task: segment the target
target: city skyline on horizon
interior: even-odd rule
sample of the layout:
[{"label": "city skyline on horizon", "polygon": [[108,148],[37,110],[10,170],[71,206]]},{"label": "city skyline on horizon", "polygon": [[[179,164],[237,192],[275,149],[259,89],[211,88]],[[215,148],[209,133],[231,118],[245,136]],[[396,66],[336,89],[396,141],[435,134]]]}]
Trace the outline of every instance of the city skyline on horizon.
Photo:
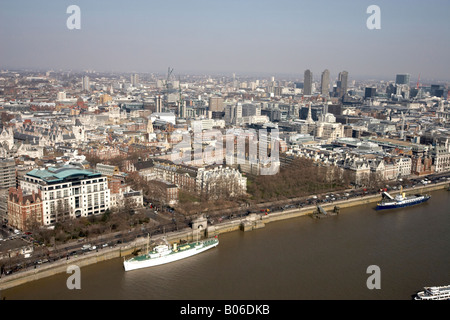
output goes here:
[{"label": "city skyline on horizon", "polygon": [[[171,76],[174,80],[182,80],[186,77],[227,77],[232,78],[234,74],[236,79],[249,80],[254,79],[265,80],[274,77],[276,81],[280,80],[285,81],[304,82],[304,71],[295,73],[281,73],[255,72],[241,73],[228,71],[226,72],[188,72],[178,73],[174,72]],[[55,73],[69,73],[89,76],[90,74],[102,76],[106,74],[113,75],[118,75],[126,77],[134,74],[143,75],[151,75],[165,80],[167,76],[167,71],[165,72],[160,70],[151,72],[127,71],[106,71],[90,69],[80,69],[76,70],[70,69],[40,68],[2,68],[0,65],[0,72],[19,72],[42,73],[50,72]],[[424,85],[448,83],[450,80],[440,79],[430,79],[424,78],[419,74],[420,77],[416,78],[412,75],[408,73],[393,73],[395,74],[385,76],[373,77],[371,75],[365,76],[353,76],[348,73],[348,81],[349,85],[353,81],[366,83],[377,82],[388,82],[395,83],[397,75],[406,74],[410,75],[410,85],[415,87],[418,81],[421,86]],[[335,73],[330,73],[330,86],[336,85],[339,80],[339,74],[347,70],[342,70]],[[313,75],[313,82],[320,86],[322,70]],[[142,81],[144,78],[140,78]]]},{"label": "city skyline on horizon", "polygon": [[444,14],[450,6],[449,2],[438,0],[431,5],[421,1],[396,2],[376,1],[381,9],[381,30],[370,30],[365,26],[369,15],[365,10],[373,3],[368,1],[337,3],[326,1],[315,3],[296,1],[230,1],[226,3],[195,0],[184,2],[152,2],[132,1],[128,3],[76,1],[81,11],[81,30],[70,30],[66,27],[68,1],[50,5],[23,0],[1,3],[0,10],[1,69],[95,70],[99,72],[126,73],[165,73],[168,66],[174,67],[178,74],[223,74],[250,75],[255,74],[276,75],[291,75],[303,80],[303,72],[308,69],[312,70],[315,81],[320,81],[320,74],[326,69],[330,70],[331,81],[335,81],[340,71],[347,71],[351,80],[373,79],[394,80],[396,74],[409,73],[414,84],[420,74],[421,80],[449,81],[448,69],[444,67],[450,54],[450,46],[443,35],[450,29],[450,23]]}]

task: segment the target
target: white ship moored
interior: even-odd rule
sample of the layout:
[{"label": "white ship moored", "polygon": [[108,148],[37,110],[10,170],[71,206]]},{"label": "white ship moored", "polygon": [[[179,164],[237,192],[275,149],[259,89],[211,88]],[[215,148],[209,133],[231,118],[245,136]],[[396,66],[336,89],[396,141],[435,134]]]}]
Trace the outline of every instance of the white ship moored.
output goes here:
[{"label": "white ship moored", "polygon": [[450,300],[450,285],[446,286],[440,286],[424,287],[423,291],[418,292],[414,299],[417,300]]},{"label": "white ship moored", "polygon": [[172,262],[195,255],[215,247],[219,244],[219,240],[216,237],[204,240],[180,245],[174,244],[172,248],[167,244],[158,245],[151,251],[147,253],[124,261],[124,265],[125,271],[128,271],[143,268],[159,265]]}]

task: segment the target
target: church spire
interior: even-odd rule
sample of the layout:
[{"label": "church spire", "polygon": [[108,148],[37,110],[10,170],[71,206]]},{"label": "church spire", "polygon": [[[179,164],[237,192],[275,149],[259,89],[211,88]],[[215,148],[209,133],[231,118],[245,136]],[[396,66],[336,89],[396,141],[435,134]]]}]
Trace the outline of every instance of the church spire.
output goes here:
[{"label": "church spire", "polygon": [[312,123],[314,122],[312,118],[311,107],[311,103],[309,103],[308,109],[308,113],[306,121],[308,123]]},{"label": "church spire", "polygon": [[152,121],[149,117],[147,125],[147,133],[153,133],[154,131],[153,124],[152,126]]}]

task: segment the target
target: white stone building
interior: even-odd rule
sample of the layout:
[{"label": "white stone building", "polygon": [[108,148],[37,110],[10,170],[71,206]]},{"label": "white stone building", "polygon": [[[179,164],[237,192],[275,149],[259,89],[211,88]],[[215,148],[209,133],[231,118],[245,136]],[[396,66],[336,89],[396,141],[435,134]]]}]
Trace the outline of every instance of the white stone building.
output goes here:
[{"label": "white stone building", "polygon": [[232,197],[246,194],[247,184],[247,178],[245,177],[236,169],[228,167],[224,167],[219,165],[220,166],[214,166],[207,168],[199,168],[197,176],[197,186],[199,191],[204,194],[213,199],[215,198]]},{"label": "white stone building", "polygon": [[408,157],[403,157],[395,160],[396,163],[398,168],[398,176],[401,177],[406,177],[410,175],[411,175],[412,160]]},{"label": "white stone building", "polygon": [[26,192],[36,192],[41,191],[43,203],[43,219],[44,225],[51,225],[59,221],[65,220],[69,218],[76,218],[102,214],[110,207],[110,191],[108,187],[107,177],[98,172],[91,171],[72,166],[64,166],[60,167],[50,167],[46,169],[35,169],[25,174],[20,184],[22,189]]},{"label": "white stone building", "polygon": [[433,160],[433,164],[435,167],[435,171],[438,172],[442,172],[449,171],[450,169],[450,152],[448,147],[444,146],[436,146],[431,150],[431,155]]}]

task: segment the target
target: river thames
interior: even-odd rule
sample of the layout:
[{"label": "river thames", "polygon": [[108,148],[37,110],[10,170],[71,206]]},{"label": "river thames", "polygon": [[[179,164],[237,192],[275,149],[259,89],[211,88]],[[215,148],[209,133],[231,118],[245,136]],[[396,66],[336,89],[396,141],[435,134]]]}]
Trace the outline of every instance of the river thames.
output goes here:
[{"label": "river thames", "polygon": [[[450,191],[442,190],[431,193],[432,198],[426,203],[413,207],[384,211],[374,211],[374,204],[343,209],[339,215],[323,219],[313,219],[307,216],[269,223],[263,228],[247,232],[239,231],[221,234],[219,246],[196,256],[169,264],[127,272],[123,270],[122,259],[116,259],[81,268],[81,289],[69,290],[65,284],[70,274],[61,274],[2,291],[0,295],[8,300],[30,299],[61,300],[81,299],[138,300],[322,300],[348,299],[373,300],[410,300],[414,294],[425,286],[450,285]],[[378,266],[380,289],[368,289],[367,281],[373,274],[367,270],[369,266]]]}]

